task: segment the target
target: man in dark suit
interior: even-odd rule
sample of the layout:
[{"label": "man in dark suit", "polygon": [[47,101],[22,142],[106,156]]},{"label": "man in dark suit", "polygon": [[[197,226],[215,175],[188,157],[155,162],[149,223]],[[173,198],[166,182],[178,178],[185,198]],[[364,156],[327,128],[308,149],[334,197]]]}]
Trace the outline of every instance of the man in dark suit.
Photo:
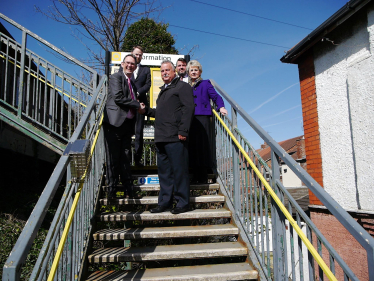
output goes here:
[{"label": "man in dark suit", "polygon": [[108,189],[107,198],[114,198],[116,194],[116,190],[119,180],[119,176],[121,176],[121,181],[123,186],[130,197],[132,196],[132,180],[130,168],[131,148],[131,138],[135,132],[135,126],[137,109],[140,107],[140,104],[136,99],[135,93],[137,92],[135,84],[131,81],[131,77],[137,66],[135,56],[131,54],[126,56],[121,64],[123,70],[110,76],[109,83],[109,88],[106,105],[104,111],[104,120],[103,124],[105,143],[107,167],[107,179]]},{"label": "man in dark suit", "polygon": [[174,65],[169,61],[162,61],[160,70],[162,78],[165,84],[162,87],[156,102],[157,108],[153,109],[141,104],[141,108],[139,112],[155,118],[155,138],[157,157],[158,172],[160,184],[160,191],[158,199],[158,206],[149,211],[153,213],[159,213],[171,209],[174,198],[177,202],[176,207],[170,211],[174,214],[184,213],[189,210],[189,181],[188,158],[188,144],[187,140],[191,122],[195,107],[193,99],[192,87],[187,83],[182,82],[176,75]]},{"label": "man in dark suit", "polygon": [[[132,52],[132,54],[136,57],[137,61],[137,68],[132,75],[131,79],[135,84],[137,88],[137,97],[139,102],[143,103],[148,106],[149,106],[147,97],[147,93],[151,86],[151,76],[149,68],[140,64],[143,54],[143,48],[140,46],[134,46]],[[142,166],[141,159],[143,152],[143,145],[144,115],[137,113],[135,133],[135,153],[134,158],[136,166]]]}]

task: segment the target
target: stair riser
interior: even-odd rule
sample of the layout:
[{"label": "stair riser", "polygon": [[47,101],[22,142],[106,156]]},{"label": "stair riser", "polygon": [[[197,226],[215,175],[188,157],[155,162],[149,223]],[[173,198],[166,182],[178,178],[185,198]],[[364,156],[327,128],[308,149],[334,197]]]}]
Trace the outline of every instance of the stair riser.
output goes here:
[{"label": "stair riser", "polygon": [[100,278],[91,278],[87,281],[102,281],[106,280],[117,281],[159,281],[216,281],[239,280],[257,280],[258,276],[258,273],[254,271],[251,272],[245,271],[242,272],[228,273],[219,273],[219,275],[211,274],[208,275],[204,274],[193,274],[186,276],[168,276],[145,278],[147,277],[136,278],[133,276],[126,276],[127,274],[120,275],[113,279],[105,278],[105,276],[101,276]]},{"label": "stair riser", "polygon": [[118,262],[139,261],[137,262],[145,261],[168,260],[178,260],[187,259],[206,258],[226,257],[241,256],[245,256],[247,253],[247,248],[241,249],[228,249],[217,251],[207,253],[206,251],[202,252],[190,252],[186,251],[182,252],[169,252],[153,254],[152,253],[146,254],[142,254],[134,255],[134,254],[126,256],[127,255],[121,256],[107,256],[93,257],[89,257],[89,263],[112,262]]},{"label": "stair riser", "polygon": [[108,222],[109,221],[115,222],[132,221],[148,221],[169,220],[177,220],[200,219],[204,219],[227,218],[231,218],[231,213],[229,212],[216,213],[196,214],[192,212],[188,212],[180,214],[175,215],[168,212],[163,212],[165,213],[160,213],[156,215],[154,214],[139,214],[117,215],[103,215],[99,216],[99,220]]},{"label": "stair riser", "polygon": [[176,238],[190,238],[195,237],[218,236],[235,236],[239,234],[238,229],[226,229],[228,230],[212,231],[207,231],[205,232],[200,230],[195,232],[187,232],[183,231],[179,232],[170,232],[162,231],[164,232],[144,233],[127,233],[111,234],[107,235],[103,234],[94,234],[94,240],[106,241],[113,240],[117,240],[140,239],[153,239]]},{"label": "stair riser", "polygon": [[[205,184],[201,185],[192,185],[190,186],[190,190],[217,190],[219,189],[219,185],[217,184]],[[158,185],[143,185],[139,186],[134,186],[134,191],[160,191],[160,186]],[[116,188],[119,190],[117,191],[121,191],[122,189],[122,187],[120,186]],[[107,187],[105,185],[102,190],[107,191]]]},{"label": "stair riser", "polygon": [[[154,205],[158,203],[158,199],[156,198],[154,199],[115,199],[113,200],[101,199],[100,202],[101,205],[144,205],[150,204]],[[191,203],[224,203],[225,201],[224,197],[222,196],[215,198],[199,198],[191,197],[190,200]]]}]

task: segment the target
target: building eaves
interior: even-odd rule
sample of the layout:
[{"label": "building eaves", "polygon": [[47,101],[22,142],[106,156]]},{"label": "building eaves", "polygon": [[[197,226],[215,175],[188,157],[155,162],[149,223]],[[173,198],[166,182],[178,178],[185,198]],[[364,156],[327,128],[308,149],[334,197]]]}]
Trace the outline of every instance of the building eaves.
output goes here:
[{"label": "building eaves", "polygon": [[373,0],[351,0],[345,4],[345,5],[329,18],[319,26],[306,37],[297,44],[286,53],[280,60],[284,63],[297,63],[297,59],[304,53],[320,41],[328,34],[333,30],[344,22],[362,8],[366,5]]}]

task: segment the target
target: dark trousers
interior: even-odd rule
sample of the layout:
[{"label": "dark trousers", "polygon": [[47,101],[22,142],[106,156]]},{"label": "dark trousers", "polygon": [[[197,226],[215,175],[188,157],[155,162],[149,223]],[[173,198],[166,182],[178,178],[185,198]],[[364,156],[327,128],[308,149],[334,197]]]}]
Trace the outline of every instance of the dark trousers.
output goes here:
[{"label": "dark trousers", "polygon": [[130,163],[131,155],[131,138],[133,134],[134,128],[134,124],[135,120],[125,120],[123,124],[119,127],[113,126],[107,123],[103,123],[104,134],[105,142],[105,146],[107,165],[107,174],[106,172],[108,186],[110,191],[115,189],[119,182],[119,176],[121,176],[121,181],[124,186],[128,185],[131,181],[132,178],[131,173],[131,167]]},{"label": "dark trousers", "polygon": [[156,143],[157,158],[157,162],[160,185],[160,191],[158,201],[158,205],[163,206],[171,206],[173,202],[173,197],[176,199],[177,203],[176,207],[184,208],[189,204],[189,196],[190,198],[189,186],[188,155],[188,142],[183,142],[179,142],[165,143],[166,142]]},{"label": "dark trousers", "polygon": [[136,119],[135,132],[135,152],[134,159],[137,164],[139,161],[140,163],[143,152],[143,145],[144,143],[143,138],[143,134],[145,117],[144,115],[137,113]]}]

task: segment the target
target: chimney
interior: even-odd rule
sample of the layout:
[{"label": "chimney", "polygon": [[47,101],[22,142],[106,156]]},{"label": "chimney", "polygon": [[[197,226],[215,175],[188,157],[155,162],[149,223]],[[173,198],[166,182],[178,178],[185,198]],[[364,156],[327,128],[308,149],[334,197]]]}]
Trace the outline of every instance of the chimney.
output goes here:
[{"label": "chimney", "polygon": [[304,159],[306,157],[305,152],[305,139],[300,139],[296,141],[297,150],[296,154],[297,152],[297,159]]},{"label": "chimney", "polygon": [[261,145],[261,149],[265,149],[268,145],[265,143]]}]

